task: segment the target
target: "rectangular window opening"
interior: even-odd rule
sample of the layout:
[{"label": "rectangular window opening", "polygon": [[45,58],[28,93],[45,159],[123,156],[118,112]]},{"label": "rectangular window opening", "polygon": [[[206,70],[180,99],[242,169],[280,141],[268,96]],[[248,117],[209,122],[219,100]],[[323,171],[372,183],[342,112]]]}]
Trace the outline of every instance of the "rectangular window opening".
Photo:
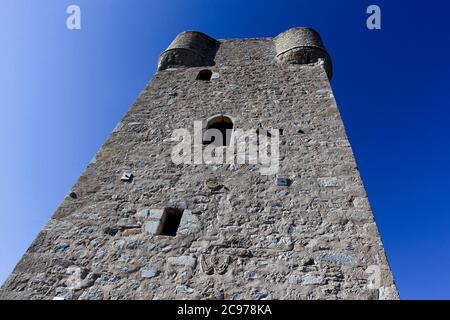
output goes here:
[{"label": "rectangular window opening", "polygon": [[182,209],[170,208],[166,208],[164,211],[161,221],[161,226],[160,230],[159,235],[172,236],[176,236],[177,231],[182,217],[183,211]]}]

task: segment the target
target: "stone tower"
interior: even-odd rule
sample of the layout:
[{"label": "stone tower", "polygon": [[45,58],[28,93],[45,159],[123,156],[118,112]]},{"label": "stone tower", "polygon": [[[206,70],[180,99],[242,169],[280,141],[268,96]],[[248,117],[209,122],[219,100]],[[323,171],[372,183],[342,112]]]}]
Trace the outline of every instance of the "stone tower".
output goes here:
[{"label": "stone tower", "polygon": [[[0,290],[0,297],[10,299],[345,299],[397,299],[398,295],[370,207],[330,85],[332,70],[331,59],[317,33],[309,28],[293,28],[273,38],[216,40],[200,32],[182,32],[159,57],[158,71],[70,191],[49,222],[37,237]],[[171,152],[178,142],[173,135],[175,129],[194,130],[194,121],[200,121],[202,131],[211,128],[227,133],[223,141],[210,139],[218,149],[235,142],[228,135],[238,129],[261,132],[268,140],[279,138],[279,166],[276,172],[261,174],[259,163],[175,163]],[[211,146],[201,137],[193,140],[193,154]]]}]

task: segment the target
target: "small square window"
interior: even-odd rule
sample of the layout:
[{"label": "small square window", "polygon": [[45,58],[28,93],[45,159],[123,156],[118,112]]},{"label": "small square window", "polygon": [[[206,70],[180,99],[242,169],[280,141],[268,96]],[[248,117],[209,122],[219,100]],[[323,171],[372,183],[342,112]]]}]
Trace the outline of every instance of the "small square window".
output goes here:
[{"label": "small square window", "polygon": [[277,178],[276,183],[279,186],[290,186],[291,182],[291,180],[287,178]]}]

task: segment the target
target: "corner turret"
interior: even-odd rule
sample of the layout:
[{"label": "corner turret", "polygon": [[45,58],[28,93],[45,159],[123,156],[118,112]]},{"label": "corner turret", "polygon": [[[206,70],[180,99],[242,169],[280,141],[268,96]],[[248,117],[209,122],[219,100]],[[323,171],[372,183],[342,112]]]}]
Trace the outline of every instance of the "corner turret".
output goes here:
[{"label": "corner turret", "polygon": [[315,63],[322,59],[324,63],[324,66],[330,80],[332,76],[332,63],[331,58],[325,48],[319,34],[314,30],[310,28],[297,27],[288,30],[278,35],[274,39],[276,50],[276,58],[279,63],[292,64],[304,64]]}]

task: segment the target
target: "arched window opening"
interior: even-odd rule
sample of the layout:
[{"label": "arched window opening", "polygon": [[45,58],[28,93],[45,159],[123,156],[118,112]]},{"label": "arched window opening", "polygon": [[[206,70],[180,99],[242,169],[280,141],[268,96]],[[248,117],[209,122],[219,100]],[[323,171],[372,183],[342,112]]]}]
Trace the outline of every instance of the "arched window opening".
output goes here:
[{"label": "arched window opening", "polygon": [[212,74],[213,74],[211,70],[205,69],[206,70],[201,70],[198,74],[196,80],[209,81],[211,80]]},{"label": "arched window opening", "polygon": [[[205,132],[203,138],[203,144],[206,145],[213,144],[218,147],[223,146],[227,146],[230,144],[233,127],[233,122],[231,118],[226,116],[216,116],[208,121],[205,128]],[[217,139],[221,136],[221,139]]]}]

